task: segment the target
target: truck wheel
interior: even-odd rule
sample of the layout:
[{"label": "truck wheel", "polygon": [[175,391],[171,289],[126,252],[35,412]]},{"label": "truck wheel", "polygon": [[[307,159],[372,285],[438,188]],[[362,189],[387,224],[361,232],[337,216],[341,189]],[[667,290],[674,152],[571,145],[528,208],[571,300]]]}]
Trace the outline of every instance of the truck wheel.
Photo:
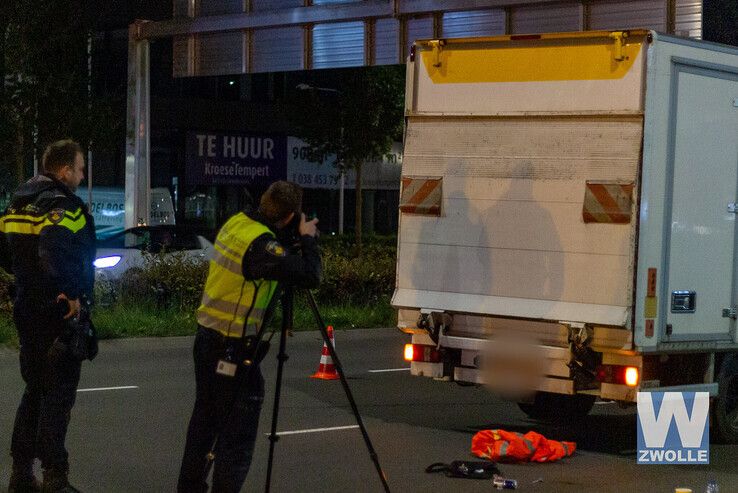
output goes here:
[{"label": "truck wheel", "polygon": [[727,354],[723,359],[718,376],[718,380],[719,389],[717,398],[713,401],[713,408],[714,426],[716,433],[714,437],[718,439],[721,443],[729,443],[733,444],[738,443],[738,355],[734,354]]},{"label": "truck wheel", "polygon": [[587,415],[593,407],[596,397],[591,395],[580,394],[576,395],[568,395],[545,392],[537,392],[534,399],[533,403],[518,403],[519,408],[531,418],[543,420],[557,420],[566,421],[572,419],[581,418]]}]

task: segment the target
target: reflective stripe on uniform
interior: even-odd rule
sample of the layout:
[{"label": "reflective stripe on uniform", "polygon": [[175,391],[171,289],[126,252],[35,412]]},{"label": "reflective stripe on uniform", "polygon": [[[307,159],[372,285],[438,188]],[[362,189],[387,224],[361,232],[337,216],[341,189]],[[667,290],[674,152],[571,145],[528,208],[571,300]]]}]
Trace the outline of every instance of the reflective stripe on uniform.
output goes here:
[{"label": "reflective stripe on uniform", "polygon": [[[212,329],[225,336],[239,338],[243,336],[243,323],[237,324],[212,315],[204,310],[200,309],[197,313],[196,318],[199,325]],[[258,331],[259,325],[251,323],[247,325],[247,333],[255,334]]]},{"label": "reflective stripe on uniform", "polygon": [[242,273],[242,266],[240,261],[236,261],[228,257],[219,251],[217,246],[215,246],[215,250],[212,259],[212,261],[216,263],[225,269],[235,274],[239,274]]},{"label": "reflective stripe on uniform", "polygon": [[[231,315],[235,314],[242,319],[246,314],[248,310],[248,305],[240,304],[220,299],[212,299],[207,294],[203,294],[202,300],[202,304],[226,314]],[[266,310],[261,308],[254,307],[251,311],[249,318],[262,319]]]},{"label": "reflective stripe on uniform", "polygon": [[82,229],[86,224],[86,219],[80,207],[74,213],[66,211],[60,221],[55,222],[50,219],[47,214],[43,216],[20,214],[8,214],[1,219],[2,224],[0,230],[7,234],[20,234],[39,235],[44,228],[51,226],[59,226],[64,227],[75,233]]},{"label": "reflective stripe on uniform", "polygon": [[517,432],[515,433],[526,446],[531,454],[533,454],[534,453],[536,449],[531,441],[525,437],[522,433]]},{"label": "reflective stripe on uniform", "polygon": [[217,239],[216,238],[214,245],[217,248],[221,250],[226,254],[230,255],[234,257],[238,257],[238,252],[230,248],[221,241]]},{"label": "reflective stripe on uniform", "polygon": [[531,454],[535,453],[536,449],[531,441],[525,438],[523,438],[523,442],[524,442],[528,449]]}]

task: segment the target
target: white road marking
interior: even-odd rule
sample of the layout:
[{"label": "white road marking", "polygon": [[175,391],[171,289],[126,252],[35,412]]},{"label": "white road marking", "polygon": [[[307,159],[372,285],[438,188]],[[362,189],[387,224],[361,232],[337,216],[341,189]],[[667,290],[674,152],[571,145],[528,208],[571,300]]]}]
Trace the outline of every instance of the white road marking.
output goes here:
[{"label": "white road marking", "polygon": [[615,401],[597,401],[596,400],[595,405],[604,405],[615,404]]},{"label": "white road marking", "polygon": [[394,372],[405,371],[409,371],[412,369],[408,367],[403,367],[405,368],[385,369],[368,370],[369,373],[375,373]]},{"label": "white road marking", "polygon": [[118,390],[137,389],[140,387],[136,386],[119,386],[117,387],[110,387],[96,388],[78,389],[77,392],[88,392],[101,391]]},{"label": "white road marking", "polygon": [[[357,429],[360,427],[357,425],[351,425],[345,426],[322,428],[310,429],[278,432],[277,436],[293,435],[298,434],[317,433],[321,432],[336,431],[352,429]],[[266,436],[270,435],[270,433],[265,433]]]}]

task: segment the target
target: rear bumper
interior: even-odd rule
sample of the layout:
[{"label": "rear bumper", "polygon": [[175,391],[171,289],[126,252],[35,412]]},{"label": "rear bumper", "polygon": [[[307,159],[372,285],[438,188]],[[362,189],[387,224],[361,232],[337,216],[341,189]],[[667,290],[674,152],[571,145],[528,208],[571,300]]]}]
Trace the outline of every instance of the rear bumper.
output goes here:
[{"label": "rear bumper", "polygon": [[[571,358],[569,349],[555,346],[537,345],[534,349],[541,357],[541,366],[544,372],[533,389],[520,389],[530,392],[540,391],[571,395],[582,393],[595,395],[603,399],[630,402],[636,402],[640,387],[629,387],[625,385],[602,383],[598,389],[577,390],[568,365]],[[489,373],[482,370],[479,364],[483,354],[491,344],[495,344],[494,340],[454,336],[439,336],[439,347],[446,350],[456,351],[459,363],[450,368],[443,363],[411,362],[411,374],[417,376],[433,377],[438,379],[446,377],[455,381],[484,385],[491,385]],[[643,356],[635,354],[623,354],[615,352],[602,354],[604,364],[635,366],[642,370],[643,364]],[[435,345],[430,337],[423,333],[416,333],[412,335],[412,344]],[[647,390],[662,390],[655,387]]]}]

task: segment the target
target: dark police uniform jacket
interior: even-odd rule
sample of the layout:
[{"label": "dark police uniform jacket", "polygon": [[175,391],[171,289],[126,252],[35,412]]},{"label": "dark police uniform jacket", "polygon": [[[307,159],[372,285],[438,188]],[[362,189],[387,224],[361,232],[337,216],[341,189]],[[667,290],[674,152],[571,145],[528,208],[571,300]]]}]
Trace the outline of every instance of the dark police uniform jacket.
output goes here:
[{"label": "dark police uniform jacket", "polygon": [[0,221],[0,243],[4,242],[10,253],[0,253],[3,268],[12,272],[15,277],[16,301],[23,300],[25,306],[48,307],[61,292],[71,299],[77,299],[84,295],[91,299],[94,283],[95,235],[94,221],[83,201],[54,176],[38,175],[19,187]]}]

